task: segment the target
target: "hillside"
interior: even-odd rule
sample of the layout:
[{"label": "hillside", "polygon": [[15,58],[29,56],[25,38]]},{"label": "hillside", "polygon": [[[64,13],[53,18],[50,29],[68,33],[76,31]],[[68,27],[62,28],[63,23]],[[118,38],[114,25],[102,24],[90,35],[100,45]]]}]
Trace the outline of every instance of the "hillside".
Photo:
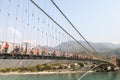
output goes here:
[{"label": "hillside", "polygon": [[[96,43],[90,42],[91,45],[98,51],[107,51],[112,50],[118,48],[120,48],[120,44],[104,43],[100,42],[102,43]],[[55,47],[55,49],[61,49],[66,51],[67,49],[68,51],[72,49],[73,50],[75,50],[80,51],[84,49],[75,42],[73,41],[67,41],[69,42],[65,42]],[[81,41],[79,41],[80,43],[89,49],[92,49],[85,43],[87,42]]]},{"label": "hillside", "polygon": [[104,52],[108,55],[115,55],[119,57],[120,57],[120,48],[119,48],[112,50]]}]

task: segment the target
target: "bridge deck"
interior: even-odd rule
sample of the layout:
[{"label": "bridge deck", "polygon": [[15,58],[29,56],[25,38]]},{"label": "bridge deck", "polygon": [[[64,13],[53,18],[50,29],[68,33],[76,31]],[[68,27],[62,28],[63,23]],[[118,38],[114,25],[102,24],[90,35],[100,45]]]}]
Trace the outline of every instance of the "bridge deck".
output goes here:
[{"label": "bridge deck", "polygon": [[[86,59],[88,58],[84,59],[84,58],[70,57],[58,56],[49,56],[39,55],[35,55],[21,54],[11,54],[5,53],[7,54],[0,54],[0,59],[45,59],[58,60],[75,60],[88,61],[96,61],[95,59]],[[98,61],[100,60],[97,60],[97,62]]]}]

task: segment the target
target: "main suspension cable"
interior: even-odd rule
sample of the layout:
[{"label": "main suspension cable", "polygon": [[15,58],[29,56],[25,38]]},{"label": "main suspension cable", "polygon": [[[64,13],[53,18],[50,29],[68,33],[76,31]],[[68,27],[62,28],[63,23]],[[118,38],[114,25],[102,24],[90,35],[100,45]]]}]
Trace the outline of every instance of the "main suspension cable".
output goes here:
[{"label": "main suspension cable", "polygon": [[87,40],[78,30],[67,17],[57,5],[53,0],[50,1],[54,4],[54,5],[60,12],[70,24],[77,32],[85,41],[96,53],[97,51],[95,49]]},{"label": "main suspension cable", "polygon": [[76,31],[85,41],[91,48],[92,49],[95,51],[91,54],[96,53],[98,53],[99,56],[102,56],[104,54],[100,54],[88,41],[78,30],[73,24],[70,20],[69,18],[68,20],[68,18],[63,12],[57,5],[53,0],[50,1],[53,3],[53,4],[59,11],[70,24]]},{"label": "main suspension cable", "polygon": [[[49,18],[58,26],[68,35],[74,40],[81,46],[86,50],[91,53],[93,53],[91,51],[84,46],[78,41],[69,33],[60,25],[49,15],[40,7],[32,0],[29,0],[40,10]],[[92,56],[94,55],[92,54],[91,54]]]}]

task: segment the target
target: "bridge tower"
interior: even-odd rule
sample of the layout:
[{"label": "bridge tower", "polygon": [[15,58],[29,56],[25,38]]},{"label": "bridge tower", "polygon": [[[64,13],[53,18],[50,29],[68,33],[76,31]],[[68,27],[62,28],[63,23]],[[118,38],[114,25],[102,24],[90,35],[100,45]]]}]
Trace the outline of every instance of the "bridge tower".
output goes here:
[{"label": "bridge tower", "polygon": [[115,65],[117,68],[119,66],[119,62],[117,56],[115,56],[115,55],[111,57],[111,60]]}]

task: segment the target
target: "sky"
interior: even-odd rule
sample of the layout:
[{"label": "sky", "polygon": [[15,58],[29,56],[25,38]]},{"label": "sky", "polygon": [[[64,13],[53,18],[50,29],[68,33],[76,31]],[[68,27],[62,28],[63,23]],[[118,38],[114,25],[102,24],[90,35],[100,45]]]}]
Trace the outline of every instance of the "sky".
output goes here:
[{"label": "sky", "polygon": [[107,42],[116,43],[120,43],[120,35],[119,37],[120,31],[119,32],[120,28],[120,0],[54,0],[63,11],[66,15],[73,23],[76,27],[87,40],[95,42]]},{"label": "sky", "polygon": [[[66,41],[71,40],[72,40],[69,36],[64,33],[61,29],[48,18],[37,8],[29,1],[31,0],[0,0],[0,32],[1,38],[0,36],[0,41],[9,41],[19,43],[25,41],[29,42],[33,44],[48,45],[52,45],[54,46]],[[120,35],[119,37],[120,31],[120,4],[120,0],[53,0],[71,21],[80,32],[88,41],[95,42],[108,42],[118,44],[120,44]],[[65,19],[61,14],[50,1],[51,0],[33,0],[51,16],[67,31],[78,40],[83,40]],[[68,37],[63,37],[63,36],[67,36]]]}]

